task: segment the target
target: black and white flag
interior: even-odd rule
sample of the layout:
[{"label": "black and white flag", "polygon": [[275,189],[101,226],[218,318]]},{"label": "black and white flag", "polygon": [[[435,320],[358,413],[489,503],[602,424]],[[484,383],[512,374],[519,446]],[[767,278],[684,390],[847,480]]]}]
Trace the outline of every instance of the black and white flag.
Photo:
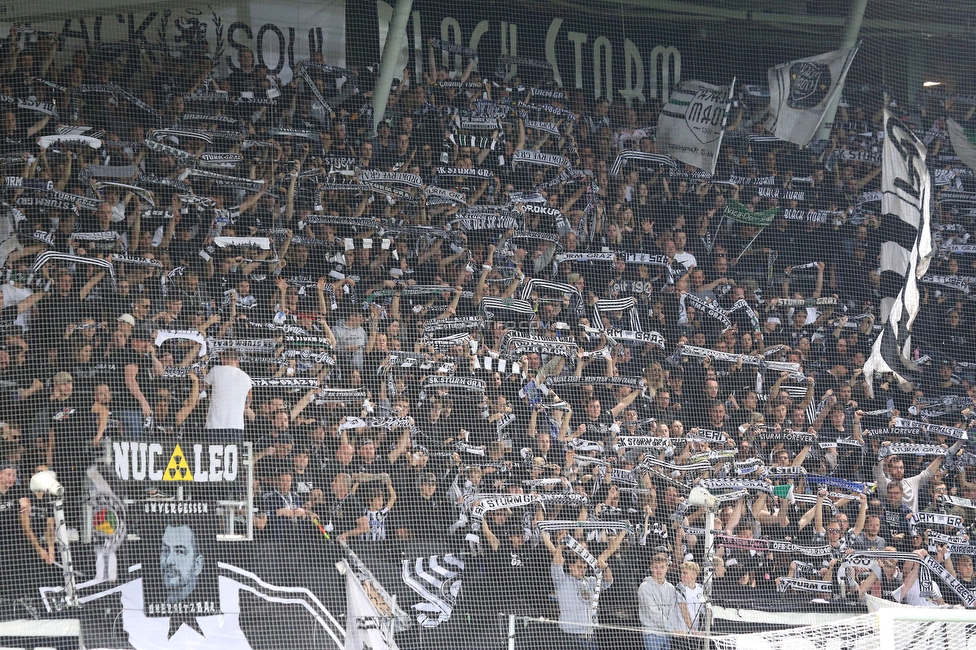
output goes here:
[{"label": "black and white flag", "polygon": [[769,116],[766,126],[777,138],[805,146],[810,143],[824,119],[825,114],[834,97],[840,93],[847,73],[858,48],[854,46],[815,56],[783,63],[769,69],[770,97]]},{"label": "black and white flag", "polygon": [[692,80],[680,83],[672,92],[668,101],[658,117],[657,149],[662,153],[712,173],[717,161],[717,153],[721,144],[729,106],[731,102],[730,87],[719,87],[699,81]]},{"label": "black and white flag", "polygon": [[929,174],[925,164],[926,149],[914,134],[906,128],[886,110],[884,116],[885,133],[882,170],[882,232],[886,237],[881,246],[880,262],[882,299],[880,321],[884,328],[874,344],[871,355],[863,368],[869,394],[873,395],[873,376],[875,372],[891,372],[901,384],[915,376],[916,365],[911,361],[911,329],[920,308],[918,281],[927,271],[933,252],[930,222],[931,190]]}]

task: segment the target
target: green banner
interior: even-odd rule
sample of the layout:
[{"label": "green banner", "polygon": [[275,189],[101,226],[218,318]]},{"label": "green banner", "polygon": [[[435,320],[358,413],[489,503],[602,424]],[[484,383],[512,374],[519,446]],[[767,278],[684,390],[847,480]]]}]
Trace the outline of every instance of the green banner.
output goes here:
[{"label": "green banner", "polygon": [[730,200],[725,207],[724,212],[724,216],[729,218],[736,222],[754,225],[761,227],[765,227],[769,225],[781,207],[772,208],[762,212],[752,212],[744,205],[735,201]]}]

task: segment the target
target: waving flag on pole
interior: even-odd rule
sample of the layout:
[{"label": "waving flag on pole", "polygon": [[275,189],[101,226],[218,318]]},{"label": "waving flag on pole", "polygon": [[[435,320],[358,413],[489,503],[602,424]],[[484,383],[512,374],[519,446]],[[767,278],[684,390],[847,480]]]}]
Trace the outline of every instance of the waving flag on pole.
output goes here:
[{"label": "waving flag on pole", "polygon": [[816,56],[783,63],[769,69],[768,74],[770,89],[770,115],[765,126],[778,138],[803,146],[809,144],[823,121],[827,108],[835,96],[841,92],[846,74],[859,47],[855,46]]},{"label": "waving flag on pole", "polygon": [[881,290],[882,294],[880,320],[884,327],[873,347],[871,355],[863,367],[869,393],[873,395],[872,379],[875,372],[891,372],[900,384],[915,379],[917,368],[912,361],[911,328],[920,308],[920,298],[917,281],[926,273],[933,251],[930,222],[931,198],[931,180],[925,163],[926,151],[924,145],[885,109],[884,117],[885,132],[882,167],[882,241],[880,257]]},{"label": "waving flag on pole", "polygon": [[953,149],[962,162],[972,170],[976,171],[976,131],[963,126],[951,118],[947,118],[946,123],[948,132]]},{"label": "waving flag on pole", "polygon": [[720,87],[694,80],[681,83],[672,93],[658,120],[657,140],[658,152],[712,173],[715,167],[731,101],[731,94],[735,81],[728,87]]}]

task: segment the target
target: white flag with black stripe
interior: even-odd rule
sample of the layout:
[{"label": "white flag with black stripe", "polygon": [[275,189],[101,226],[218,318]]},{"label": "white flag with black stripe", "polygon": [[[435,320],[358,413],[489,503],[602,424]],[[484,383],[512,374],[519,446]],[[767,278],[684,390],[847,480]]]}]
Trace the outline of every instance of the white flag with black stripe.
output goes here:
[{"label": "white flag with black stripe", "polygon": [[657,143],[659,152],[712,173],[717,162],[717,153],[722,141],[728,110],[731,103],[731,86],[717,86],[693,80],[681,83],[673,92],[658,118]]},{"label": "white flag with black stripe", "polygon": [[770,91],[770,115],[765,126],[778,138],[806,147],[811,141],[824,119],[826,111],[833,98],[841,92],[846,75],[858,48],[854,46],[815,56],[783,63],[768,69]]},{"label": "white flag with black stripe", "polygon": [[874,344],[871,355],[864,367],[864,375],[869,391],[873,395],[872,377],[875,372],[892,372],[900,384],[914,379],[917,368],[912,361],[911,328],[920,308],[918,281],[927,271],[933,252],[930,222],[931,202],[931,182],[925,161],[926,149],[916,136],[885,110],[884,117],[885,132],[882,168],[882,241],[880,257],[881,292],[880,320],[884,328]]},{"label": "white flag with black stripe", "polygon": [[344,650],[361,650],[366,647],[375,650],[397,650],[397,645],[393,637],[393,627],[390,615],[382,616],[360,582],[356,571],[344,561],[345,566],[347,611]]}]

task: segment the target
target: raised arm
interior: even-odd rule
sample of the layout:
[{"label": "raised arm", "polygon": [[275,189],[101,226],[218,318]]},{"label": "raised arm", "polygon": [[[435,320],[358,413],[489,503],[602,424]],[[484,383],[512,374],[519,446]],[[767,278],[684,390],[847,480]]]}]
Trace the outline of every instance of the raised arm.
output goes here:
[{"label": "raised arm", "polygon": [[182,408],[175,414],[175,421],[177,425],[183,424],[196,407],[199,399],[199,378],[196,373],[190,371],[187,376],[191,383],[190,392]]}]

